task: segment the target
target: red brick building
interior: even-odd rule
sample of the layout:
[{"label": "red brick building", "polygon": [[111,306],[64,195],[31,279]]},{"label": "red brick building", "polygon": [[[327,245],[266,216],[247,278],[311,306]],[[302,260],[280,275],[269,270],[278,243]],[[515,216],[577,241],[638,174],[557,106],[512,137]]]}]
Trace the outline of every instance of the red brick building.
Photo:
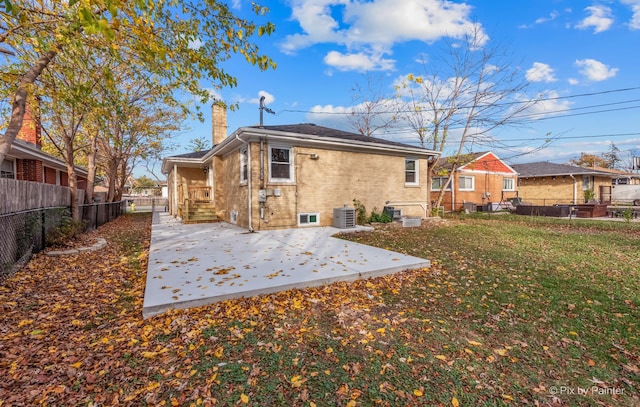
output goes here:
[{"label": "red brick building", "polygon": [[[31,109],[27,109],[19,135],[12,145],[10,151],[0,167],[0,178],[5,178],[64,186],[68,186],[68,175],[66,165],[64,161],[43,151],[42,150],[42,134],[41,129],[34,117]],[[85,189],[87,184],[87,170],[76,168],[78,179],[78,189]]]}]

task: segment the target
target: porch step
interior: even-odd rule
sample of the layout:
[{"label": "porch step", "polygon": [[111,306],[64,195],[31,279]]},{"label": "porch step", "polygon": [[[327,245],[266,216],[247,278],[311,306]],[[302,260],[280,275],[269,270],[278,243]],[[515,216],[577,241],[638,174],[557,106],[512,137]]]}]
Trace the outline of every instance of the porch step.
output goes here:
[{"label": "porch step", "polygon": [[204,223],[217,222],[218,220],[216,213],[215,205],[212,203],[192,203],[189,207],[188,211],[183,218],[183,223],[187,224],[196,223]]}]

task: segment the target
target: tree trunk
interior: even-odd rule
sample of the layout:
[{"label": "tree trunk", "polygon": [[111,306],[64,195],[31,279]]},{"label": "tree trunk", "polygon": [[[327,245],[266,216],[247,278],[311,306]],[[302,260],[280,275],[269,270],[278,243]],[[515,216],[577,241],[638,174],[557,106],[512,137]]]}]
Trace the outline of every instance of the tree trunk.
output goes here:
[{"label": "tree trunk", "polygon": [[97,137],[95,136],[91,140],[89,153],[87,157],[88,161],[87,171],[88,169],[87,185],[85,195],[85,203],[90,203],[94,202],[95,177],[96,173],[96,165],[97,143]]},{"label": "tree trunk", "polygon": [[73,220],[79,222],[82,220],[82,214],[80,211],[80,204],[78,198],[78,190],[77,175],[73,164],[74,162],[74,153],[73,146],[67,142],[65,146],[66,164],[67,165],[68,179],[71,197],[71,215]]},{"label": "tree trunk", "polygon": [[116,188],[117,168],[115,163],[113,159],[110,159],[107,164],[108,189],[108,193],[107,202],[116,202],[115,198],[116,194]]},{"label": "tree trunk", "polygon": [[19,133],[22,127],[25,112],[28,93],[28,86],[34,83],[36,80],[57,54],[57,51],[51,50],[42,55],[31,68],[22,78],[13,99],[11,117],[4,135],[0,137],[0,163],[4,160],[9,151],[11,146]]}]

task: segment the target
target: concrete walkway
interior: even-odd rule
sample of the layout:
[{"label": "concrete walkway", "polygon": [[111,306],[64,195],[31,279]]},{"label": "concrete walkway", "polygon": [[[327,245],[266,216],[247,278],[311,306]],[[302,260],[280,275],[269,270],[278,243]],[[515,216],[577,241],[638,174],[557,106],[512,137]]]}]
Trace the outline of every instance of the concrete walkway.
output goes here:
[{"label": "concrete walkway", "polygon": [[153,216],[151,244],[143,309],[144,318],[162,313],[171,308],[187,308],[205,305],[232,298],[247,297],[290,289],[318,286],[338,281],[349,281],[431,266],[427,260],[332,237],[336,233],[366,229],[339,229],[331,227],[302,228],[249,233],[244,229],[225,223],[196,224],[184,225],[167,213],[155,212]]}]

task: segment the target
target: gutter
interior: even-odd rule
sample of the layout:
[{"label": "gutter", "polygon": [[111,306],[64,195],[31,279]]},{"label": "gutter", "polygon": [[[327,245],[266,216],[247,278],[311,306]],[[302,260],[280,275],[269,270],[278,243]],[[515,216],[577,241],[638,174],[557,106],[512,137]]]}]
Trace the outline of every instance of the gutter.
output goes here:
[{"label": "gutter", "polygon": [[238,141],[242,142],[247,148],[247,182],[248,192],[247,190],[248,200],[247,204],[248,206],[248,228],[249,232],[253,233],[254,231],[252,224],[252,190],[251,167],[251,152],[250,143],[244,140],[243,141],[237,133],[235,137]]}]

